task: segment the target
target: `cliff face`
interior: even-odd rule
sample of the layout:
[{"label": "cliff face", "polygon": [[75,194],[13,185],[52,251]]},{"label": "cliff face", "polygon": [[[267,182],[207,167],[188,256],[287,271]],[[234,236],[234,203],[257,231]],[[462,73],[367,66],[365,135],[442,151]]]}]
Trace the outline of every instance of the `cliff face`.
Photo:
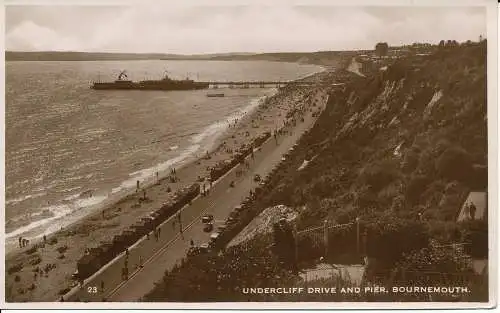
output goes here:
[{"label": "cliff face", "polygon": [[487,162],[486,63],[486,43],[444,50],[424,58],[409,58],[383,68],[374,75],[366,77],[353,77],[345,87],[332,93],[329,98],[329,105],[309,134],[303,137],[291,167],[298,167],[309,155],[317,155],[305,171],[283,175],[280,190],[274,189],[269,199],[271,203],[281,201],[288,205],[309,205],[309,212],[305,213],[302,220],[305,226],[317,224],[320,219],[326,216],[339,220],[346,220],[354,216],[375,217],[381,214],[388,214],[411,218],[421,214],[428,220],[454,221],[463,197],[471,190],[485,190],[487,182],[486,166]]},{"label": "cliff face", "polygon": [[[469,236],[472,247],[481,247],[466,254],[487,255],[487,226],[483,223],[469,225],[456,222],[459,209],[469,191],[486,191],[487,187],[486,42],[450,48],[424,58],[412,57],[399,61],[365,77],[345,71],[337,72],[334,82],[344,81],[344,86],[332,87],[327,106],[312,129],[301,138],[297,146],[280,165],[250,209],[257,212],[275,205],[284,205],[301,209],[294,221],[298,229],[321,228],[317,236],[295,236],[296,249],[286,240],[276,235],[262,234],[240,245],[224,249],[223,253],[211,256],[206,254],[195,256],[165,275],[163,282],[145,298],[154,301],[230,301],[426,301],[430,299],[396,294],[377,298],[339,294],[337,298],[327,295],[297,297],[288,295],[246,295],[240,291],[241,286],[258,286],[269,287],[292,286],[300,280],[294,271],[306,269],[319,260],[330,262],[359,262],[360,253],[370,260],[363,278],[368,281],[415,285],[446,286],[464,285],[464,281],[456,281],[461,277],[471,277],[471,271],[462,252],[434,245],[460,242]],[[486,301],[488,294],[487,283],[476,278],[466,284],[473,292],[457,301]],[[322,226],[325,218],[334,223],[351,225],[328,232],[328,240],[324,240]],[[333,277],[318,285],[352,286],[352,282],[345,282]],[[366,240],[359,246],[357,227],[353,222],[359,216],[361,232]],[[295,257],[277,258],[279,248],[295,253]],[[210,264],[210,273],[201,273],[206,264]],[[189,292],[198,287],[195,296]],[[326,253],[324,243],[329,242]]]}]

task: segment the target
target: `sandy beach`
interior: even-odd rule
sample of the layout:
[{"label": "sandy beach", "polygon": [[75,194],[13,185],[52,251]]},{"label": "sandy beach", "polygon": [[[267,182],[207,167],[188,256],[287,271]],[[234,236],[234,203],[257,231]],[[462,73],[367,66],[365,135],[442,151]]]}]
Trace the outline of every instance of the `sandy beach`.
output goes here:
[{"label": "sandy beach", "polygon": [[[201,152],[196,159],[177,169],[175,182],[170,176],[159,175],[158,180],[147,186],[140,186],[139,192],[130,194],[123,198],[53,234],[38,243],[32,243],[22,249],[18,247],[6,256],[6,299],[10,302],[39,301],[53,301],[59,299],[61,291],[73,287],[78,283],[71,278],[76,269],[76,263],[86,249],[98,246],[100,242],[109,240],[170,199],[176,191],[195,182],[208,186],[209,169],[219,161],[230,159],[234,152],[243,144],[266,132],[272,132],[284,126],[287,120],[287,113],[301,107],[305,99],[318,91],[311,88],[295,88],[282,88],[274,95],[261,103],[252,111],[228,122],[229,127],[225,133],[215,141],[214,147],[211,151]],[[146,201],[139,200],[146,192]],[[315,75],[310,79],[318,79]]]}]

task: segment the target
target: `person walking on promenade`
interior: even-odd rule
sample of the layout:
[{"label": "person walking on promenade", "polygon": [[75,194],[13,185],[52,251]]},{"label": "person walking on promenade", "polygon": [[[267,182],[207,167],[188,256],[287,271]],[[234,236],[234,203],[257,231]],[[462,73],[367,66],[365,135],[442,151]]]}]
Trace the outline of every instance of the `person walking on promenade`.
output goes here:
[{"label": "person walking on promenade", "polygon": [[161,227],[159,227],[158,230],[158,237],[160,237],[161,231]]},{"label": "person walking on promenade", "polygon": [[470,215],[470,216],[471,219],[475,219],[476,210],[477,210],[476,206],[472,203],[470,203],[469,211]]}]

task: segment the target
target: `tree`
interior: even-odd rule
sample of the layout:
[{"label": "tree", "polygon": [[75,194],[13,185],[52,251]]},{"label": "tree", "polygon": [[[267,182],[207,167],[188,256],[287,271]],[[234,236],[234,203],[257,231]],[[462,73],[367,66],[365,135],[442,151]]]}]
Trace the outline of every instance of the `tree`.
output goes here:
[{"label": "tree", "polygon": [[[475,286],[474,274],[470,266],[466,256],[459,246],[440,246],[436,243],[417,251],[408,252],[396,267],[393,279],[402,283],[400,284],[410,283],[416,286],[424,285],[429,286],[467,286],[472,293],[448,293],[441,294],[437,293],[432,295],[432,300],[436,301],[440,300],[461,299],[463,300],[468,299],[469,301],[477,297],[484,298],[484,288],[481,290]],[[408,296],[423,300],[429,300],[429,295],[425,295],[423,299],[421,295],[416,294]]]},{"label": "tree", "polygon": [[443,40],[442,39],[439,43],[438,47],[440,48],[444,48],[445,46],[445,41]]},{"label": "tree", "polygon": [[387,55],[389,47],[387,43],[385,42],[380,42],[376,44],[375,49],[376,54],[381,57]]},{"label": "tree", "polygon": [[420,250],[428,245],[429,238],[423,223],[417,220],[405,219],[388,216],[379,216],[376,220],[367,222],[366,227],[367,233],[366,252],[368,257],[376,258],[381,266],[391,267],[402,259],[404,254],[416,250]]},{"label": "tree", "polygon": [[460,147],[452,147],[445,150],[437,160],[436,164],[436,169],[438,170],[439,174],[451,180],[456,180],[463,181],[467,180],[471,178],[472,166],[470,156],[465,150]]}]

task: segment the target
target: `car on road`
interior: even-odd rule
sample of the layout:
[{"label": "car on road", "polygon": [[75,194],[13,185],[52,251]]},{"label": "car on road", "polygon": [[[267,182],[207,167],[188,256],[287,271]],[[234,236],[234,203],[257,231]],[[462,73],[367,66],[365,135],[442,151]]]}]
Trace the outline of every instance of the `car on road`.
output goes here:
[{"label": "car on road", "polygon": [[211,232],[213,229],[213,225],[212,223],[208,223],[204,225],[203,230],[205,232]]},{"label": "car on road", "polygon": [[218,227],[218,231],[220,232],[224,231],[227,227],[226,225],[221,225],[219,226]]},{"label": "car on road", "polygon": [[198,247],[200,248],[202,252],[208,252],[209,250],[209,244],[207,243],[203,243],[205,244],[202,244]]},{"label": "car on road", "polygon": [[211,223],[213,221],[214,217],[214,216],[210,214],[206,214],[202,216],[202,223],[207,224],[207,223]]},{"label": "car on road", "polygon": [[212,242],[216,241],[220,234],[217,232],[215,232],[211,234],[210,237],[211,242]]},{"label": "car on road", "polygon": [[243,208],[241,205],[237,205],[239,206],[234,207],[234,211],[239,212],[240,212],[244,209]]},{"label": "car on road", "polygon": [[204,243],[203,245],[190,247],[187,253],[188,257],[189,256],[197,255],[197,254],[210,252],[209,245],[208,243]]}]

